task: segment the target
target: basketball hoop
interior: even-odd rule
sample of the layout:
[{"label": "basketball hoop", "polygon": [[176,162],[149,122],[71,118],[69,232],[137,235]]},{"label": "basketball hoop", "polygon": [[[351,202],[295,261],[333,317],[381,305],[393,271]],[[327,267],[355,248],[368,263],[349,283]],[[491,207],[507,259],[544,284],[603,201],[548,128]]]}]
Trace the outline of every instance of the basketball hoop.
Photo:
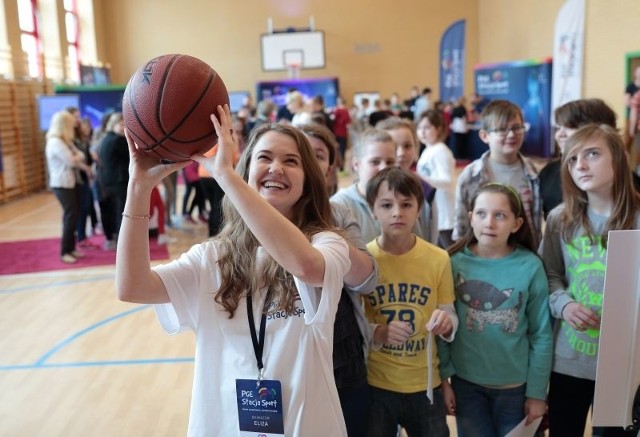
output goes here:
[{"label": "basketball hoop", "polygon": [[295,79],[299,78],[301,65],[299,62],[287,62],[286,66],[289,76],[290,79]]}]

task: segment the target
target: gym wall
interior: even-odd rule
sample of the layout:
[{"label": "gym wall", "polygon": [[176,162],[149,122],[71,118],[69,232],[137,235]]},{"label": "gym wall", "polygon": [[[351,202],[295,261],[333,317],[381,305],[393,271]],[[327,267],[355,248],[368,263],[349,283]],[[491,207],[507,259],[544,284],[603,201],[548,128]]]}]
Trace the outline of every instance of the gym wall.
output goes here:
[{"label": "gym wall", "polygon": [[309,27],[309,16],[314,16],[316,28],[325,32],[326,69],[301,70],[300,77],[339,77],[342,94],[349,99],[354,92],[377,91],[387,97],[395,92],[406,98],[411,86],[432,86],[437,98],[439,46],[441,35],[450,24],[462,18],[467,20],[467,57],[466,88],[471,92],[473,84],[472,68],[478,59],[477,1],[471,0],[455,0],[443,2],[424,0],[371,1],[363,0],[252,0],[230,1],[193,0],[178,2],[167,0],[109,0],[96,7],[96,28],[100,58],[111,62],[113,80],[123,82],[146,60],[164,53],[186,53],[203,59],[221,74],[229,90],[254,90],[256,81],[287,78],[287,71],[264,73],[261,69],[260,35],[267,32],[267,17],[272,17],[274,29]]}]

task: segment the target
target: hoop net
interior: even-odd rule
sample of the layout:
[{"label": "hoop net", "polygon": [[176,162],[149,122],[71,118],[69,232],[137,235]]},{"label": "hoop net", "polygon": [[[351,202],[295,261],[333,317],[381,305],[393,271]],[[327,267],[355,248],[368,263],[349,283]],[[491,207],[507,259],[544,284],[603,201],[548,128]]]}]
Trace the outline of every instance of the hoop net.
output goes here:
[{"label": "hoop net", "polygon": [[286,65],[288,73],[290,79],[295,79],[299,78],[301,66],[299,62],[288,62]]}]

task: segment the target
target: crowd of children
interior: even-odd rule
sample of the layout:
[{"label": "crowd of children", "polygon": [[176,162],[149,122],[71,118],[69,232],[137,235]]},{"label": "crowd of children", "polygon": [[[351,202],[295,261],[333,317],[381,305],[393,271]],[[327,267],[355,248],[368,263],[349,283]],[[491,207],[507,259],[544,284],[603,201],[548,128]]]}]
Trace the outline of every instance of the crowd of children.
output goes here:
[{"label": "crowd of children", "polygon": [[[456,180],[454,154],[444,142],[450,127],[442,111],[430,109],[411,118],[390,116],[358,133],[349,162],[345,161],[347,113],[342,106],[339,135],[331,131],[331,117],[313,117],[322,107],[306,114],[298,92],[287,99],[293,124],[260,122],[250,133],[235,174],[231,171],[239,155],[230,110],[220,108],[212,119],[221,141],[216,154],[194,158],[223,195],[220,233],[168,265],[150,268],[145,253],[147,241],[136,229],[149,210],[141,207],[163,177],[188,165],[175,163],[154,172],[156,164],[129,142],[132,161],[121,236],[126,251],[118,253],[117,275],[119,296],[128,301],[163,304],[156,309],[167,330],[194,329],[199,347],[190,428],[204,433],[224,422],[229,429],[247,430],[240,403],[242,382],[257,375],[257,387],[282,388],[281,427],[285,435],[396,436],[401,428],[410,436],[449,436],[446,414],[455,416],[458,436],[502,437],[523,421],[527,426],[546,415],[550,437],[583,436],[594,392],[608,230],[640,229],[640,196],[636,193],[625,148],[618,132],[595,117],[562,131],[562,157],[558,166],[562,204],[545,208],[537,167],[521,151],[528,128],[518,105],[502,99],[483,104],[479,136],[489,150],[464,168]],[[333,193],[337,168],[351,168],[355,182]],[[605,437],[632,435],[621,428],[601,428],[594,432]],[[414,108],[429,102],[430,89],[415,92]],[[577,103],[598,113],[604,102],[594,99]],[[210,409],[213,398],[225,415],[220,422]],[[230,333],[217,339],[210,330]],[[255,333],[259,333],[266,341],[260,346]]]}]

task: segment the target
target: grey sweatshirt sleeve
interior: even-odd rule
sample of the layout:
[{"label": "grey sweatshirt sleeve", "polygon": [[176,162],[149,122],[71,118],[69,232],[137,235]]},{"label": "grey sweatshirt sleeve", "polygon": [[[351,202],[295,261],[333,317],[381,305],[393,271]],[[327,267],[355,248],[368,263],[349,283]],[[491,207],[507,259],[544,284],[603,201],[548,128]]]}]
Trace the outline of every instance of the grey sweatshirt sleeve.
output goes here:
[{"label": "grey sweatshirt sleeve", "polygon": [[363,283],[356,286],[344,286],[348,291],[357,293],[366,294],[370,292],[376,287],[378,279],[378,267],[377,263],[371,254],[367,251],[366,244],[362,238],[360,226],[355,217],[349,208],[343,204],[331,201],[331,204],[335,225],[339,228],[343,230],[345,239],[354,247],[366,253],[372,261],[373,265],[373,270],[371,274]]},{"label": "grey sweatshirt sleeve", "polygon": [[452,239],[455,241],[465,237],[466,234],[469,227],[468,210],[468,203],[470,199],[468,197],[468,186],[471,173],[470,170],[470,166],[467,166],[461,173],[458,178],[456,185],[455,206],[454,226],[453,228]]},{"label": "grey sweatshirt sleeve", "polygon": [[561,215],[564,207],[560,206],[550,212],[547,221],[544,237],[539,249],[539,254],[543,261],[546,273],[548,278],[550,295],[549,300],[549,305],[553,318],[562,319],[562,311],[567,304],[573,301],[566,289],[567,285],[565,273],[565,266],[562,248],[566,243],[563,241],[561,231]]}]

